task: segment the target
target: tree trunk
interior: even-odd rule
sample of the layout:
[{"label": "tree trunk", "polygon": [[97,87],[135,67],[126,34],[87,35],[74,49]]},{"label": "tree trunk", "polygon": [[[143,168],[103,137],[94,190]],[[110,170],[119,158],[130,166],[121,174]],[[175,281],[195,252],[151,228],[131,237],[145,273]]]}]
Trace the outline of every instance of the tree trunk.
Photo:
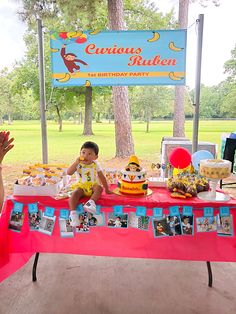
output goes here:
[{"label": "tree trunk", "polygon": [[[118,87],[120,86],[116,86],[112,88],[113,94],[113,102],[114,114],[115,130],[116,152],[116,157],[124,158],[134,154],[134,145],[133,143],[132,132],[130,114],[130,108],[128,98],[128,87],[126,86]],[[125,30],[124,22],[123,5],[123,0],[108,0],[108,8],[109,28],[112,30]]]},{"label": "tree trunk", "polygon": [[79,112],[79,118],[78,123],[81,124],[83,123],[83,116],[82,112]]},{"label": "tree trunk", "polygon": [[59,107],[56,105],[56,110],[58,117],[59,132],[62,132],[62,119],[60,113]]},{"label": "tree trunk", "polygon": [[12,122],[11,115],[12,114],[8,113],[8,125],[12,125]]},{"label": "tree trunk", "polygon": [[150,112],[150,108],[149,105],[146,109],[146,123],[147,121],[146,128],[146,132],[149,133],[150,121],[150,114],[151,116]]},{"label": "tree trunk", "polygon": [[[185,135],[185,120],[184,103],[185,87],[183,86],[176,86],[175,89],[175,100],[174,107],[173,128],[173,136],[178,137],[184,137]],[[189,0],[179,0],[179,17],[178,19],[180,28],[187,28],[188,20],[188,16]]]},{"label": "tree trunk", "polygon": [[85,104],[86,102],[85,109],[84,126],[83,135],[93,135],[92,128],[92,88],[91,86],[87,86],[85,90]]}]

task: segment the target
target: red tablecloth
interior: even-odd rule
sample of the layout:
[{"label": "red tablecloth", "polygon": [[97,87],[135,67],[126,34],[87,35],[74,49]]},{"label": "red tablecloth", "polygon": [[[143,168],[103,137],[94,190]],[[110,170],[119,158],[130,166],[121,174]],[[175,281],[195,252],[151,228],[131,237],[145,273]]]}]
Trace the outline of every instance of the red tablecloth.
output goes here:
[{"label": "red tablecloth", "polygon": [[[68,208],[68,200],[56,200],[49,197],[21,196],[6,200],[0,221],[0,268],[0,280],[6,277],[6,271],[13,272],[21,266],[36,252],[65,253],[88,255],[122,257],[135,257],[161,259],[194,260],[197,261],[236,261],[236,235],[229,237],[217,236],[216,232],[205,232],[197,233],[195,229],[193,236],[184,235],[180,236],[155,238],[153,233],[152,224],[147,232],[145,231],[133,228],[110,228],[105,226],[90,228],[90,233],[84,233],[76,234],[74,238],[62,238],[59,231],[58,218],[52,236],[46,235],[36,231],[29,231],[29,227],[27,211],[27,204],[37,202],[41,210],[46,206],[55,207],[55,216],[59,217],[59,208]],[[153,188],[153,193],[145,197],[127,197],[116,195],[109,195],[103,194],[98,203],[101,207],[101,211],[107,213],[113,211],[112,205],[124,205],[123,212],[128,213],[136,210],[135,206],[143,206],[147,207],[147,215],[152,216],[154,207],[162,207],[165,214],[169,213],[169,206],[179,205],[181,210],[184,205],[192,206],[193,210],[194,218],[203,216],[203,207],[213,207],[215,216],[219,211],[219,207],[228,205],[233,216],[233,224],[236,229],[236,200],[234,199],[224,203],[220,202],[207,202],[194,198],[184,200],[171,198],[168,191],[163,188]],[[10,214],[13,204],[13,200],[23,203],[25,215],[24,223],[20,233],[14,232],[8,229]]]}]

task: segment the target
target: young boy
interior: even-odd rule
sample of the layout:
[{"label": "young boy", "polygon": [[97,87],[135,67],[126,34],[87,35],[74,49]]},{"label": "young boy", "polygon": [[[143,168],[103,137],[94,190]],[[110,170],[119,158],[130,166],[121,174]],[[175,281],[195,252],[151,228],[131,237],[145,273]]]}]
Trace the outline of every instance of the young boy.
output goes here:
[{"label": "young boy", "polygon": [[99,148],[97,144],[93,142],[89,141],[83,144],[80,151],[80,155],[71,166],[67,169],[67,174],[70,175],[74,174],[77,171],[79,178],[78,182],[75,184],[76,188],[71,195],[69,201],[71,224],[72,226],[76,226],[79,224],[78,215],[76,211],[76,207],[80,199],[85,196],[89,196],[90,198],[83,206],[85,211],[93,213],[96,213],[96,202],[99,198],[102,193],[103,188],[98,181],[97,176],[105,189],[106,194],[111,194],[107,181],[98,162],[95,160],[98,158]]}]

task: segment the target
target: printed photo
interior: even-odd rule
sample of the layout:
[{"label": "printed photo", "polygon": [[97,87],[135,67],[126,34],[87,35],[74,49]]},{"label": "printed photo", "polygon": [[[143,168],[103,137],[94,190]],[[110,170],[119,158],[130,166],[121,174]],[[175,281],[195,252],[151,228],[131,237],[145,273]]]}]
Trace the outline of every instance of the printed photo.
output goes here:
[{"label": "printed photo", "polygon": [[162,217],[160,218],[155,218],[153,219],[153,223],[154,237],[158,237],[169,236],[170,234],[170,228],[168,223],[166,217]]},{"label": "printed photo", "polygon": [[170,232],[169,236],[175,236],[180,235],[182,234],[181,225],[180,216],[167,216],[167,222],[169,226]]},{"label": "printed photo", "polygon": [[85,233],[89,232],[90,226],[89,227],[89,222],[88,213],[86,212],[82,213],[80,213],[78,218],[79,220],[79,224],[80,225],[76,226],[76,232],[81,233]]},{"label": "printed photo", "polygon": [[37,211],[39,212],[32,213],[28,213],[29,221],[29,223],[30,231],[34,231],[39,229],[39,225],[41,220],[42,215],[41,211]]},{"label": "printed photo", "polygon": [[128,226],[128,214],[115,215],[114,213],[108,213],[108,220],[107,224],[109,227],[120,228],[127,228]]},{"label": "printed photo", "polygon": [[38,231],[39,231],[46,234],[51,235],[52,235],[53,229],[54,229],[55,221],[56,217],[54,215],[53,217],[45,216],[44,213],[40,222]]},{"label": "printed photo", "polygon": [[213,217],[200,217],[196,218],[196,222],[197,232],[209,232],[216,231],[217,229],[216,216],[211,216]]},{"label": "printed photo", "polygon": [[233,224],[232,215],[228,216],[220,217],[218,213],[217,218],[217,233],[218,235],[227,236],[232,236],[233,234]]},{"label": "printed photo", "polygon": [[131,212],[129,216],[129,226],[143,230],[148,230],[149,226],[150,217],[148,216],[136,216],[136,214],[135,212]]},{"label": "printed photo", "polygon": [[185,235],[193,235],[194,231],[193,222],[194,221],[193,216],[180,215],[181,220],[182,234]]},{"label": "printed photo", "polygon": [[73,227],[70,224],[70,219],[59,218],[59,223],[60,233],[61,237],[73,237],[74,235],[73,231]]},{"label": "printed photo", "polygon": [[22,228],[23,224],[23,220],[24,216],[22,212],[20,212],[12,211],[10,218],[9,225],[9,229],[13,230],[14,231],[20,232]]},{"label": "printed photo", "polygon": [[105,224],[104,213],[96,214],[91,213],[87,212],[84,213],[87,215],[88,219],[88,225],[92,227],[99,226],[104,226]]}]

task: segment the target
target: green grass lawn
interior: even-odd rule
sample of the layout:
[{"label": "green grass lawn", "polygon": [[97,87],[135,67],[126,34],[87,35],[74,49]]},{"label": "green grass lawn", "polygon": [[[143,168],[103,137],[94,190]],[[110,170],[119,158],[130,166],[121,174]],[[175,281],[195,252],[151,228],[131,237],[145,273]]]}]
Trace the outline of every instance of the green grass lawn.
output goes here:
[{"label": "green grass lawn", "polygon": [[[93,128],[94,136],[82,136],[83,125],[77,125],[70,122],[63,122],[63,132],[58,132],[58,125],[50,120],[47,124],[48,150],[48,159],[50,163],[54,162],[69,163],[78,155],[81,146],[84,141],[90,140],[94,141],[99,145],[100,149],[99,160],[107,160],[115,157],[115,138],[114,123],[93,123]],[[5,157],[5,163],[10,164],[25,164],[38,162],[42,162],[42,152],[41,125],[40,121],[14,121],[13,125],[6,125],[0,126],[0,130],[10,130],[12,135],[15,139],[14,143],[16,147]],[[141,159],[146,159],[152,161],[159,161],[161,140],[163,136],[172,136],[172,121],[155,121],[150,124],[150,132],[146,134],[146,123],[132,122],[132,128],[136,155]],[[236,123],[232,120],[210,120],[208,121],[200,121],[199,126],[199,131],[198,140],[210,142],[218,144],[218,148],[220,151],[221,137],[222,133],[230,133],[236,130]],[[185,129],[186,137],[192,139],[193,121],[186,121]]]}]

